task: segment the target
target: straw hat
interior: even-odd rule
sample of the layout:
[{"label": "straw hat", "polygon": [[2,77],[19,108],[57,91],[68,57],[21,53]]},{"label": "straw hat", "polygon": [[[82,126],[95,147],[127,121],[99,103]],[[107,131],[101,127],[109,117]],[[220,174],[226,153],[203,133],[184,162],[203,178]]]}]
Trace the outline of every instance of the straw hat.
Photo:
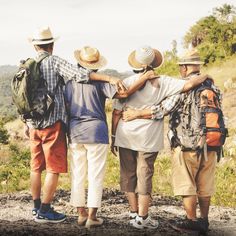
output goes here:
[{"label": "straw hat", "polygon": [[151,66],[154,68],[160,67],[162,64],[164,60],[161,52],[156,49],[154,49],[149,46],[144,46],[140,47],[134,51],[132,51],[128,58],[128,62],[130,66],[136,69],[143,68],[144,68],[147,66]]},{"label": "straw hat", "polygon": [[33,44],[34,45],[39,45],[48,44],[53,42],[57,40],[58,38],[59,37],[54,38],[49,27],[47,26],[39,28],[37,31],[36,30],[32,37],[28,38],[29,42]]},{"label": "straw hat", "polygon": [[187,65],[185,64],[192,65],[200,65],[205,63],[200,60],[200,56],[197,50],[196,49],[192,49],[187,51],[186,51],[184,55],[182,56],[177,64],[182,65]]},{"label": "straw hat", "polygon": [[95,48],[89,46],[85,46],[80,50],[75,50],[74,53],[75,58],[80,65],[85,68],[90,69],[99,69],[105,66],[107,63],[106,59],[101,55],[100,54],[99,50]]}]

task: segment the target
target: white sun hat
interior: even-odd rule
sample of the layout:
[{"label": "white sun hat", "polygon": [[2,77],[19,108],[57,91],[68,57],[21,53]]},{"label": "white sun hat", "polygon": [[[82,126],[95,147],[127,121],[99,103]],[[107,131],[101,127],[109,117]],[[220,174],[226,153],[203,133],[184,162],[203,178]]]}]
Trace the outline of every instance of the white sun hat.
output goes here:
[{"label": "white sun hat", "polygon": [[132,67],[136,69],[145,68],[146,66],[150,66],[154,68],[160,67],[164,61],[162,53],[158,50],[150,47],[151,46],[142,46],[136,49],[137,50],[132,51],[128,58],[128,62],[130,65]]},{"label": "white sun hat", "polygon": [[28,38],[29,42],[33,44],[34,45],[39,45],[48,44],[56,41],[59,37],[53,37],[53,36],[49,27],[50,26],[43,26],[45,27],[41,27],[36,30],[32,37]]}]

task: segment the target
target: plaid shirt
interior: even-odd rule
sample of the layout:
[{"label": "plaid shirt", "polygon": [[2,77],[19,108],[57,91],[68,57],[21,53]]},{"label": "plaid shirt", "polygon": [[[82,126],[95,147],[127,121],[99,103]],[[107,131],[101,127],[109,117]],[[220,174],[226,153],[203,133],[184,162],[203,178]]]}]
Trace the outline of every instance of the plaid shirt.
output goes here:
[{"label": "plaid shirt", "polygon": [[67,116],[64,98],[63,91],[63,86],[59,85],[55,92],[56,85],[62,80],[61,85],[67,81],[72,79],[78,82],[88,82],[89,78],[90,71],[80,67],[80,68],[55,55],[50,55],[46,52],[40,52],[37,57],[41,57],[43,54],[47,54],[49,56],[42,60],[40,67],[43,77],[47,83],[48,89],[50,92],[55,94],[55,100],[54,109],[50,112],[48,116],[41,120],[32,119],[27,121],[27,124],[31,127],[35,128],[39,127],[41,128],[45,128],[53,124],[59,120],[60,120],[67,125]]},{"label": "plaid shirt", "polygon": [[164,117],[172,112],[177,108],[181,101],[181,94],[177,94],[166,98],[159,104],[158,105],[154,105],[151,107],[152,119],[159,120],[159,119],[163,119]]}]

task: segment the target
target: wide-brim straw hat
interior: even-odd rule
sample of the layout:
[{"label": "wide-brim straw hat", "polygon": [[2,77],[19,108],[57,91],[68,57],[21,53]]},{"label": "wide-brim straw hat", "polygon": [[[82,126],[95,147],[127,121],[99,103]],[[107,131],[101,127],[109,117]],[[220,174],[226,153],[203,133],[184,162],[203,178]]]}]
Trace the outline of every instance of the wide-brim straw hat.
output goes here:
[{"label": "wide-brim straw hat", "polygon": [[107,64],[107,61],[104,56],[102,56],[97,48],[94,48],[89,46],[85,46],[79,50],[75,50],[74,53],[75,58],[80,65],[85,68],[90,69],[99,69],[103,67]]},{"label": "wide-brim straw hat", "polygon": [[29,42],[33,44],[34,45],[42,45],[51,43],[56,41],[59,37],[53,37],[53,36],[49,27],[47,26],[43,27],[42,27],[36,30],[32,37],[30,37],[28,38]]},{"label": "wide-brim straw hat", "polygon": [[182,65],[200,65],[205,63],[201,61],[200,56],[197,50],[196,49],[192,49],[187,51],[186,50],[185,54],[181,57],[177,63],[177,64]]},{"label": "wide-brim straw hat", "polygon": [[147,66],[151,66],[152,68],[156,68],[161,66],[164,60],[162,53],[158,50],[150,47],[151,46],[143,46],[131,52],[128,58],[128,62],[130,66],[136,69],[139,69],[147,67]]}]

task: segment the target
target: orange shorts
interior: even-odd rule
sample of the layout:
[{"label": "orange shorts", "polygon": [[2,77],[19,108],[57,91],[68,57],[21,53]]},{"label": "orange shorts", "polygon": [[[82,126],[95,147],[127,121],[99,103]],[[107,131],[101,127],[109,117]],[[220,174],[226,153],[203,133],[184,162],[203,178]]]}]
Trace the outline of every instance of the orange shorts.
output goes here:
[{"label": "orange shorts", "polygon": [[67,173],[67,149],[66,136],[65,129],[62,122],[59,121],[51,126],[47,127],[43,129],[30,129],[30,136],[31,158],[31,171],[36,172],[41,172],[44,170],[51,173]]}]

